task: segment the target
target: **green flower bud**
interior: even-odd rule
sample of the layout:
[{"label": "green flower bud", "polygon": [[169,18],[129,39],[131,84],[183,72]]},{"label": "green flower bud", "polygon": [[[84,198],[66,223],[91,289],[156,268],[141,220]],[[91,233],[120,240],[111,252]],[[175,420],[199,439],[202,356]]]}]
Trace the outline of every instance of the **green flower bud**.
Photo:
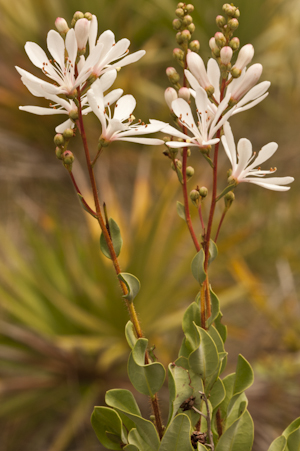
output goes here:
[{"label": "green flower bud", "polygon": [[[183,44],[182,32],[180,30],[177,34],[176,32],[176,41],[179,45]],[[174,56],[174,51],[173,54]]]},{"label": "green flower bud", "polygon": [[179,75],[174,67],[168,67],[166,70],[166,74],[171,82],[175,84],[176,82],[177,84],[180,79],[180,77]]},{"label": "green flower bud", "polygon": [[202,187],[201,187],[199,191],[201,198],[205,198],[206,197],[208,193],[208,189],[204,186]]},{"label": "green flower bud", "polygon": [[231,17],[235,17],[235,15],[237,8],[232,5],[231,5],[227,3],[228,4],[224,4],[222,8],[224,13],[228,16]]},{"label": "green flower bud", "polygon": [[105,140],[105,139],[100,136],[100,137],[98,141],[98,150],[99,150],[103,147],[108,147],[110,143],[110,142]]},{"label": "green flower bud", "polygon": [[63,133],[63,137],[67,140],[73,137],[73,129],[70,128],[66,129]]},{"label": "green flower bud", "polygon": [[235,196],[233,192],[231,191],[229,191],[224,197],[225,207],[226,209],[230,208],[230,207],[235,199]]},{"label": "green flower bud", "polygon": [[184,8],[185,7],[185,3],[181,2],[180,1],[177,5],[177,8]]},{"label": "green flower bud", "polygon": [[238,20],[235,18],[233,18],[229,20],[227,25],[228,25],[229,28],[233,31],[234,31],[238,28],[239,24]]},{"label": "green flower bud", "polygon": [[72,163],[73,163],[75,159],[73,153],[70,151],[68,150],[64,152],[63,155],[62,154],[64,164],[70,166],[68,165],[72,165]]},{"label": "green flower bud", "polygon": [[193,167],[189,166],[186,168],[186,174],[188,178],[190,178],[194,175],[195,171]]},{"label": "green flower bud", "polygon": [[62,134],[56,134],[54,138],[54,143],[55,145],[60,147],[64,145],[64,138]]},{"label": "green flower bud", "polygon": [[219,28],[223,28],[227,21],[226,20],[224,16],[218,15],[216,18],[216,23]]},{"label": "green flower bud", "polygon": [[190,42],[189,47],[192,51],[197,53],[198,51],[199,53],[200,48],[200,44],[198,40],[194,40]]},{"label": "green flower bud", "polygon": [[239,38],[235,37],[230,40],[229,45],[232,49],[234,51],[238,50],[239,46],[240,46],[240,42]]},{"label": "green flower bud", "polygon": [[173,28],[176,30],[179,30],[181,28],[182,22],[180,19],[174,19],[172,23],[173,24]]},{"label": "green flower bud", "polygon": [[56,147],[55,152],[57,158],[61,160],[63,160],[63,149],[60,147]]},{"label": "green flower bud", "polygon": [[93,16],[90,12],[86,12],[84,15],[84,18],[89,19],[87,20],[91,21]]},{"label": "green flower bud", "polygon": [[200,199],[200,195],[199,191],[194,189],[194,191],[193,189],[190,193],[190,199],[191,199],[193,203],[198,203],[196,202]]},{"label": "green flower bud", "polygon": [[240,12],[238,8],[237,7],[235,13],[234,17],[238,19],[240,16]]},{"label": "green flower bud", "polygon": [[193,34],[195,30],[195,26],[194,23],[191,23],[191,24],[187,26],[187,30],[192,34]]},{"label": "green flower bud", "polygon": [[233,67],[231,70],[231,74],[233,78],[237,78],[240,77],[241,73],[241,70],[236,67]]},{"label": "green flower bud", "polygon": [[155,420],[155,416],[154,415],[150,415],[149,419],[150,417],[150,421],[154,422]]},{"label": "green flower bud", "polygon": [[187,30],[183,30],[181,33],[181,35],[183,42],[187,42],[191,39],[191,35],[190,31],[186,29]]},{"label": "green flower bud", "polygon": [[184,10],[181,8],[177,8],[175,11],[175,15],[180,18],[183,18],[184,16]]},{"label": "green flower bud", "polygon": [[186,27],[192,23],[193,21],[192,17],[189,15],[187,15],[183,18],[182,23],[185,27]]},{"label": "green flower bud", "polygon": [[[171,147],[167,150],[169,151],[169,155],[172,157],[176,157],[177,153],[178,153],[178,149],[174,148],[171,148]],[[170,141],[170,138],[168,138],[168,141]]]},{"label": "green flower bud", "polygon": [[176,159],[175,158],[176,167],[175,169],[175,165],[173,161],[171,164],[171,167],[175,172],[176,168],[180,170],[182,169],[182,162],[180,160]]},{"label": "green flower bud", "polygon": [[76,21],[80,19],[84,18],[84,14],[80,11],[76,11],[73,16],[73,19],[77,20]]},{"label": "green flower bud", "polygon": [[185,9],[190,15],[194,10],[194,6],[191,4],[187,4],[185,8]]},{"label": "green flower bud", "polygon": [[[187,157],[190,157],[191,156],[191,152],[190,148],[187,148]],[[183,150],[184,150],[182,147],[181,152],[180,150],[182,157],[183,155]]]},{"label": "green flower bud", "polygon": [[215,42],[219,48],[221,48],[226,45],[226,39],[223,33],[219,32],[216,32],[214,36],[215,38]]},{"label": "green flower bud", "polygon": [[179,49],[180,48],[175,48],[173,51],[173,56],[179,61],[183,61],[184,57],[184,53],[183,50]]},{"label": "green flower bud", "polygon": [[75,122],[78,118],[78,111],[76,110],[71,110],[69,114],[69,118]]},{"label": "green flower bud", "polygon": [[227,172],[227,178],[229,178],[232,174],[232,169],[230,168]]}]

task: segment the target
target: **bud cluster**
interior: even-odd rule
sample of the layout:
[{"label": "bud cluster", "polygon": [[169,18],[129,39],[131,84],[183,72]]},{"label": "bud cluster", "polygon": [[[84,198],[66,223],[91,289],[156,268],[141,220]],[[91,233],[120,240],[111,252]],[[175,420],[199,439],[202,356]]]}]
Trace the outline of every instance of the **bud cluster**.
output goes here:
[{"label": "bud cluster", "polygon": [[[71,24],[71,28],[74,28],[77,41],[78,45],[78,51],[79,55],[85,54],[86,50],[86,46],[88,38],[90,23],[91,22],[93,15],[89,12],[84,13],[80,11],[76,11],[72,19]],[[55,26],[63,38],[64,38],[69,30],[69,26],[64,18],[58,17],[55,22]]]},{"label": "bud cluster", "polygon": [[193,52],[198,52],[200,48],[200,44],[198,40],[191,41],[191,37],[195,30],[195,26],[191,14],[194,10],[194,6],[190,4],[186,4],[180,1],[177,6],[175,13],[176,17],[173,21],[173,28],[177,31],[176,38],[177,42],[181,48],[174,49],[173,54],[183,68],[185,64],[185,56],[188,46]]},{"label": "bud cluster", "polygon": [[70,139],[74,136],[74,132],[70,127],[63,132],[63,134],[59,133],[54,136],[54,143],[56,147],[55,152],[57,158],[61,160],[62,160],[64,166],[70,171],[72,170],[72,165],[74,161],[74,156],[72,152],[66,149],[69,143]]}]

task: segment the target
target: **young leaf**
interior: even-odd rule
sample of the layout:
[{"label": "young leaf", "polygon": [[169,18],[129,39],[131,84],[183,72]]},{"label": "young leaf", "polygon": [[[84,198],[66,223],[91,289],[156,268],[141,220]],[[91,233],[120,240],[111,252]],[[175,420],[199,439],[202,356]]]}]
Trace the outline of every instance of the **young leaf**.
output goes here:
[{"label": "young leaf", "polygon": [[219,357],[217,349],[215,343],[209,335],[203,328],[197,327],[198,332],[200,336],[200,344],[198,348],[190,354],[189,359],[189,364],[191,369],[200,376],[204,382],[209,376],[213,375],[219,366]]},{"label": "young leaf", "polygon": [[185,340],[185,345],[189,355],[193,351],[199,346],[200,342],[200,338],[196,326],[200,326],[201,320],[199,307],[194,301],[187,309],[184,314],[182,324],[182,328],[185,334],[186,339]]},{"label": "young leaf", "polygon": [[252,368],[247,360],[241,355],[239,355],[237,365],[235,382],[233,390],[233,395],[239,394],[246,390],[248,388],[253,384],[254,376]]},{"label": "young leaf", "polygon": [[208,264],[212,263],[214,261],[218,254],[218,249],[215,243],[212,239],[210,239],[209,248],[209,255]]},{"label": "young leaf", "polygon": [[287,442],[285,437],[283,436],[279,436],[281,437],[278,437],[273,441],[268,450],[269,451],[286,451],[286,444]]},{"label": "young leaf", "polygon": [[193,392],[193,388],[191,386],[191,382],[190,377],[187,370],[184,368],[171,363],[168,367],[168,376],[169,398],[169,412],[168,425],[176,414],[182,403],[191,396]]},{"label": "young leaf", "polygon": [[219,333],[224,343],[226,342],[227,334],[227,326],[223,325],[221,322],[221,320],[223,316],[221,312],[220,312],[218,316],[215,320],[215,326]]},{"label": "young leaf", "polygon": [[206,277],[206,272],[205,274],[204,267],[205,255],[203,249],[201,249],[195,256],[192,261],[191,266],[191,270],[193,275],[197,282],[198,280],[199,284],[201,284],[205,281]]},{"label": "young leaf", "polygon": [[142,339],[138,339],[129,357],[128,366],[128,376],[135,389],[141,393],[152,397],[162,386],[165,379],[165,368],[160,362],[156,362],[145,365],[145,354],[149,340],[141,338]]},{"label": "young leaf", "polygon": [[125,327],[125,336],[129,346],[132,350],[137,341],[137,338],[134,331],[134,327],[132,322],[130,321],[128,321]]},{"label": "young leaf", "polygon": [[287,441],[287,447],[286,451],[300,451],[300,427],[299,427],[295,430],[288,436]]},{"label": "young leaf", "polygon": [[128,291],[127,295],[122,296],[127,299],[131,302],[137,295],[140,289],[140,282],[138,278],[133,275],[129,273],[118,273],[118,278],[124,282],[126,286]]},{"label": "young leaf", "polygon": [[213,322],[217,319],[220,313],[220,303],[218,298],[214,292],[210,289],[211,305],[211,315],[207,320],[207,327],[209,328]]},{"label": "young leaf", "polygon": [[194,451],[191,444],[190,435],[191,424],[189,418],[184,414],[178,414],[172,421],[169,425],[164,435],[159,448],[159,451]]},{"label": "young leaf", "polygon": [[95,407],[91,418],[91,422],[94,430],[101,444],[107,448],[113,450],[122,450],[121,444],[125,442],[124,435],[122,431],[122,422],[120,417],[117,412],[110,408],[106,407]]},{"label": "young leaf", "polygon": [[247,409],[223,434],[220,439],[216,446],[215,451],[251,451],[253,442],[254,434],[254,428],[252,419]]},{"label": "young leaf", "polygon": [[178,201],[177,202],[177,212],[180,218],[182,218],[185,222],[186,220],[185,208],[183,204]]},{"label": "young leaf", "polygon": [[[118,224],[111,218],[108,221],[109,229],[112,242],[117,258],[118,257],[121,251],[121,249],[123,242]],[[103,232],[100,237],[100,248],[102,252],[107,258],[111,259],[109,248],[103,234]]]},{"label": "young leaf", "polygon": [[225,398],[226,393],[224,385],[221,379],[219,378],[218,378],[210,392],[210,397],[209,399],[211,403],[213,410],[215,410],[222,402]]},{"label": "young leaf", "polygon": [[142,416],[140,410],[132,393],[128,390],[124,389],[112,389],[107,391],[105,396],[105,400],[106,404],[115,409],[120,410],[125,413],[126,412],[131,413],[138,416]]}]

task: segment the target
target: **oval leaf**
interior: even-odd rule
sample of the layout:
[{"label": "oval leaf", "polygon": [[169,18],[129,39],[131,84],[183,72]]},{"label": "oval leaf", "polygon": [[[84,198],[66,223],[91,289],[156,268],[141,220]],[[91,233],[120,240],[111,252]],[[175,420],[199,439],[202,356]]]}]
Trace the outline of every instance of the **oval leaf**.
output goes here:
[{"label": "oval leaf", "polygon": [[156,362],[145,365],[145,355],[148,343],[148,340],[142,338],[138,339],[129,357],[128,366],[128,376],[135,389],[141,393],[152,397],[158,391],[159,391],[163,384],[165,379],[165,368],[160,362]]},{"label": "oval leaf", "polygon": [[128,321],[125,327],[125,336],[129,346],[132,350],[137,341],[137,336],[136,338],[134,327],[132,322],[130,321]]},{"label": "oval leaf", "polygon": [[191,396],[193,392],[193,388],[191,386],[191,381],[188,372],[184,367],[178,366],[174,363],[170,363],[168,367],[168,376],[169,398],[169,412],[168,425],[179,409],[182,403]]},{"label": "oval leaf", "polygon": [[178,414],[173,420],[168,427],[164,435],[159,448],[159,451],[194,451],[191,444],[190,435],[191,424],[189,418],[184,414]]},{"label": "oval leaf", "polygon": [[254,437],[254,428],[252,419],[248,411],[245,411],[224,433],[221,437],[214,451],[251,451]]},{"label": "oval leaf", "polygon": [[272,443],[269,448],[268,451],[285,451],[286,443],[286,438],[283,436],[279,436],[281,437],[276,438]]},{"label": "oval leaf", "polygon": [[[189,363],[190,367],[196,374],[200,375],[201,379],[204,381],[210,376],[214,374],[219,367],[219,357],[217,349],[215,344],[213,340],[205,330],[199,327],[197,327],[198,332],[200,336],[200,344],[198,348],[190,354],[189,359]],[[215,376],[218,377],[218,375]]]},{"label": "oval leaf", "polygon": [[[118,224],[111,218],[108,221],[110,235],[115,252],[117,257],[118,257],[121,251],[122,246],[123,242]],[[104,236],[102,232],[100,238],[100,248],[102,252],[107,258],[111,259],[110,251]]]},{"label": "oval leaf", "polygon": [[186,220],[185,208],[183,204],[178,201],[177,202],[177,212],[180,218],[182,218],[185,222]]},{"label": "oval leaf", "polygon": [[214,292],[210,289],[211,307],[211,315],[207,320],[207,327],[209,328],[213,322],[217,319],[220,313],[220,303],[218,298]]},{"label": "oval leaf", "polygon": [[209,249],[209,255],[208,264],[212,263],[214,261],[218,254],[218,249],[216,243],[211,239],[210,238]]},{"label": "oval leaf", "polygon": [[206,272],[205,274],[204,267],[205,255],[203,249],[201,249],[195,256],[192,261],[191,266],[191,270],[194,277],[201,285],[205,280],[206,278]]},{"label": "oval leaf", "polygon": [[138,278],[133,275],[129,273],[119,273],[118,276],[119,280],[122,280],[125,284],[127,288],[129,294],[122,296],[127,299],[131,302],[137,295],[140,289],[140,282]]},{"label": "oval leaf", "polygon": [[102,445],[109,449],[114,450],[120,450],[122,449],[121,445],[124,439],[122,431],[122,422],[120,417],[117,412],[110,408],[106,407],[95,407],[92,415],[91,420],[92,426],[96,434],[98,439]]},{"label": "oval leaf", "polygon": [[253,370],[251,366],[247,360],[241,355],[239,355],[237,364],[236,375],[233,391],[233,395],[239,394],[246,390],[248,388],[253,384],[254,378]]}]

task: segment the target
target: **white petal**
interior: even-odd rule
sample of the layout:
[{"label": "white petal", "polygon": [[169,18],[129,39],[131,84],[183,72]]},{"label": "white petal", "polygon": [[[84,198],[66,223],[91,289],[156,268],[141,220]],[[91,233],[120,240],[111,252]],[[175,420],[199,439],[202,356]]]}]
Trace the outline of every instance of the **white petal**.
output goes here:
[{"label": "white petal", "polygon": [[234,115],[241,112],[245,111],[255,106],[267,97],[269,93],[265,93],[265,94],[260,97],[259,97],[255,100],[251,102],[247,103],[248,104],[242,107],[238,107],[239,103],[236,106],[236,108],[232,114],[233,115]]},{"label": "white petal", "polygon": [[68,112],[64,110],[49,108],[34,106],[20,106],[19,109],[33,114],[40,115],[49,115],[64,114],[68,114]]},{"label": "white petal", "polygon": [[87,92],[87,96],[89,105],[96,116],[97,116],[101,123],[102,127],[102,133],[104,133],[106,129],[106,125],[105,112],[104,113],[105,108],[103,103],[103,99],[100,98],[95,96],[93,90],[91,89]]},{"label": "white petal", "polygon": [[261,96],[267,91],[270,86],[271,83],[267,81],[264,81],[255,86],[238,102],[237,107],[238,108],[243,106],[249,102],[256,99]]},{"label": "white petal", "polygon": [[197,53],[193,52],[189,52],[187,55],[187,61],[188,67],[192,73],[196,78],[200,84],[204,89],[212,85],[208,78],[203,60],[202,59]]},{"label": "white petal", "polygon": [[65,44],[68,55],[68,57],[71,62],[73,66],[73,73],[74,71],[75,66],[75,62],[77,55],[77,51],[78,49],[77,42],[74,29],[70,29],[67,34]]},{"label": "white petal", "polygon": [[254,161],[247,169],[251,170],[253,168],[258,166],[263,163],[267,160],[275,153],[278,148],[278,144],[274,142],[272,142],[262,147],[257,157]]},{"label": "white petal", "polygon": [[41,69],[45,66],[43,63],[47,62],[49,63],[48,57],[44,51],[40,46],[33,42],[27,42],[25,45],[25,50],[29,58],[33,64],[37,67]]},{"label": "white petal", "polygon": [[279,191],[286,191],[290,189],[290,187],[281,186],[281,185],[285,185],[293,182],[295,178],[291,177],[275,177],[273,178],[266,179],[260,180],[255,179],[257,178],[246,178],[242,181],[247,182],[255,184],[270,190]]},{"label": "white petal", "polygon": [[194,121],[194,119],[189,104],[184,100],[180,98],[175,100],[172,103],[172,108],[175,114],[183,124],[183,125],[188,127],[190,130],[194,130],[195,134],[198,131],[197,127]]},{"label": "white petal", "polygon": [[102,75],[100,79],[101,84],[103,92],[104,92],[110,88],[116,79],[117,75],[117,71],[115,70],[110,70],[110,71]]},{"label": "white petal", "polygon": [[[115,60],[120,58],[124,55],[130,44],[129,40],[125,38],[124,38],[119,41],[112,47],[110,49],[106,54],[104,58],[102,58],[100,63],[102,67],[103,67],[108,64]],[[104,47],[106,51],[107,51],[107,47]]]},{"label": "white petal", "polygon": [[231,163],[233,171],[235,170],[237,163],[236,149],[234,139],[231,128],[228,122],[226,122],[223,127],[225,135],[221,138],[224,149]]},{"label": "white petal", "polygon": [[200,85],[199,83],[192,73],[188,70],[184,70],[185,75],[192,89],[196,91],[198,88],[199,90]]},{"label": "white petal", "polygon": [[159,139],[151,138],[121,138],[120,140],[124,141],[137,143],[149,145],[160,145],[164,144],[164,141]]},{"label": "white petal", "polygon": [[64,41],[60,34],[54,30],[50,30],[48,33],[47,38],[47,46],[49,51],[53,57],[56,62],[58,63],[61,68],[65,68],[65,48]]},{"label": "white petal", "polygon": [[238,163],[236,167],[235,171],[233,171],[232,176],[235,177],[239,178],[240,174],[244,171],[247,166],[249,161],[252,156],[252,146],[251,142],[247,139],[245,138],[241,138],[238,143],[237,149],[238,155]]},{"label": "white petal", "polygon": [[214,95],[215,99],[219,102],[220,102],[220,71],[219,66],[217,62],[214,58],[210,58],[207,65],[207,74],[215,90]]},{"label": "white petal", "polygon": [[190,136],[189,136],[185,134],[173,127],[169,125],[166,125],[161,131],[166,134],[169,135],[179,138],[184,139],[190,139]]},{"label": "white petal", "polygon": [[142,50],[135,52],[134,53],[124,57],[118,62],[110,66],[110,68],[118,68],[123,67],[127,65],[135,62],[142,58],[145,55],[146,51]]},{"label": "white petal", "polygon": [[106,51],[112,47],[115,43],[115,38],[114,33],[110,30],[106,30],[99,36],[98,43],[103,43],[104,47],[106,50]]},{"label": "white petal", "polygon": [[73,121],[69,119],[68,120],[59,125],[55,128],[56,133],[63,133],[66,129],[70,128],[74,128],[75,125]]},{"label": "white petal", "polygon": [[92,17],[92,19],[90,24],[89,37],[89,46],[90,52],[94,49],[96,42],[97,35],[98,29],[98,25],[97,18],[94,14]]},{"label": "white petal", "polygon": [[118,119],[118,120],[122,121],[129,118],[135,108],[136,104],[136,102],[135,98],[131,95],[125,95],[118,100],[118,102],[115,107],[114,114],[114,119]]},{"label": "white petal", "polygon": [[110,105],[114,103],[122,96],[123,92],[123,90],[119,88],[120,89],[116,89],[110,92],[103,98],[104,104],[105,106]]}]

